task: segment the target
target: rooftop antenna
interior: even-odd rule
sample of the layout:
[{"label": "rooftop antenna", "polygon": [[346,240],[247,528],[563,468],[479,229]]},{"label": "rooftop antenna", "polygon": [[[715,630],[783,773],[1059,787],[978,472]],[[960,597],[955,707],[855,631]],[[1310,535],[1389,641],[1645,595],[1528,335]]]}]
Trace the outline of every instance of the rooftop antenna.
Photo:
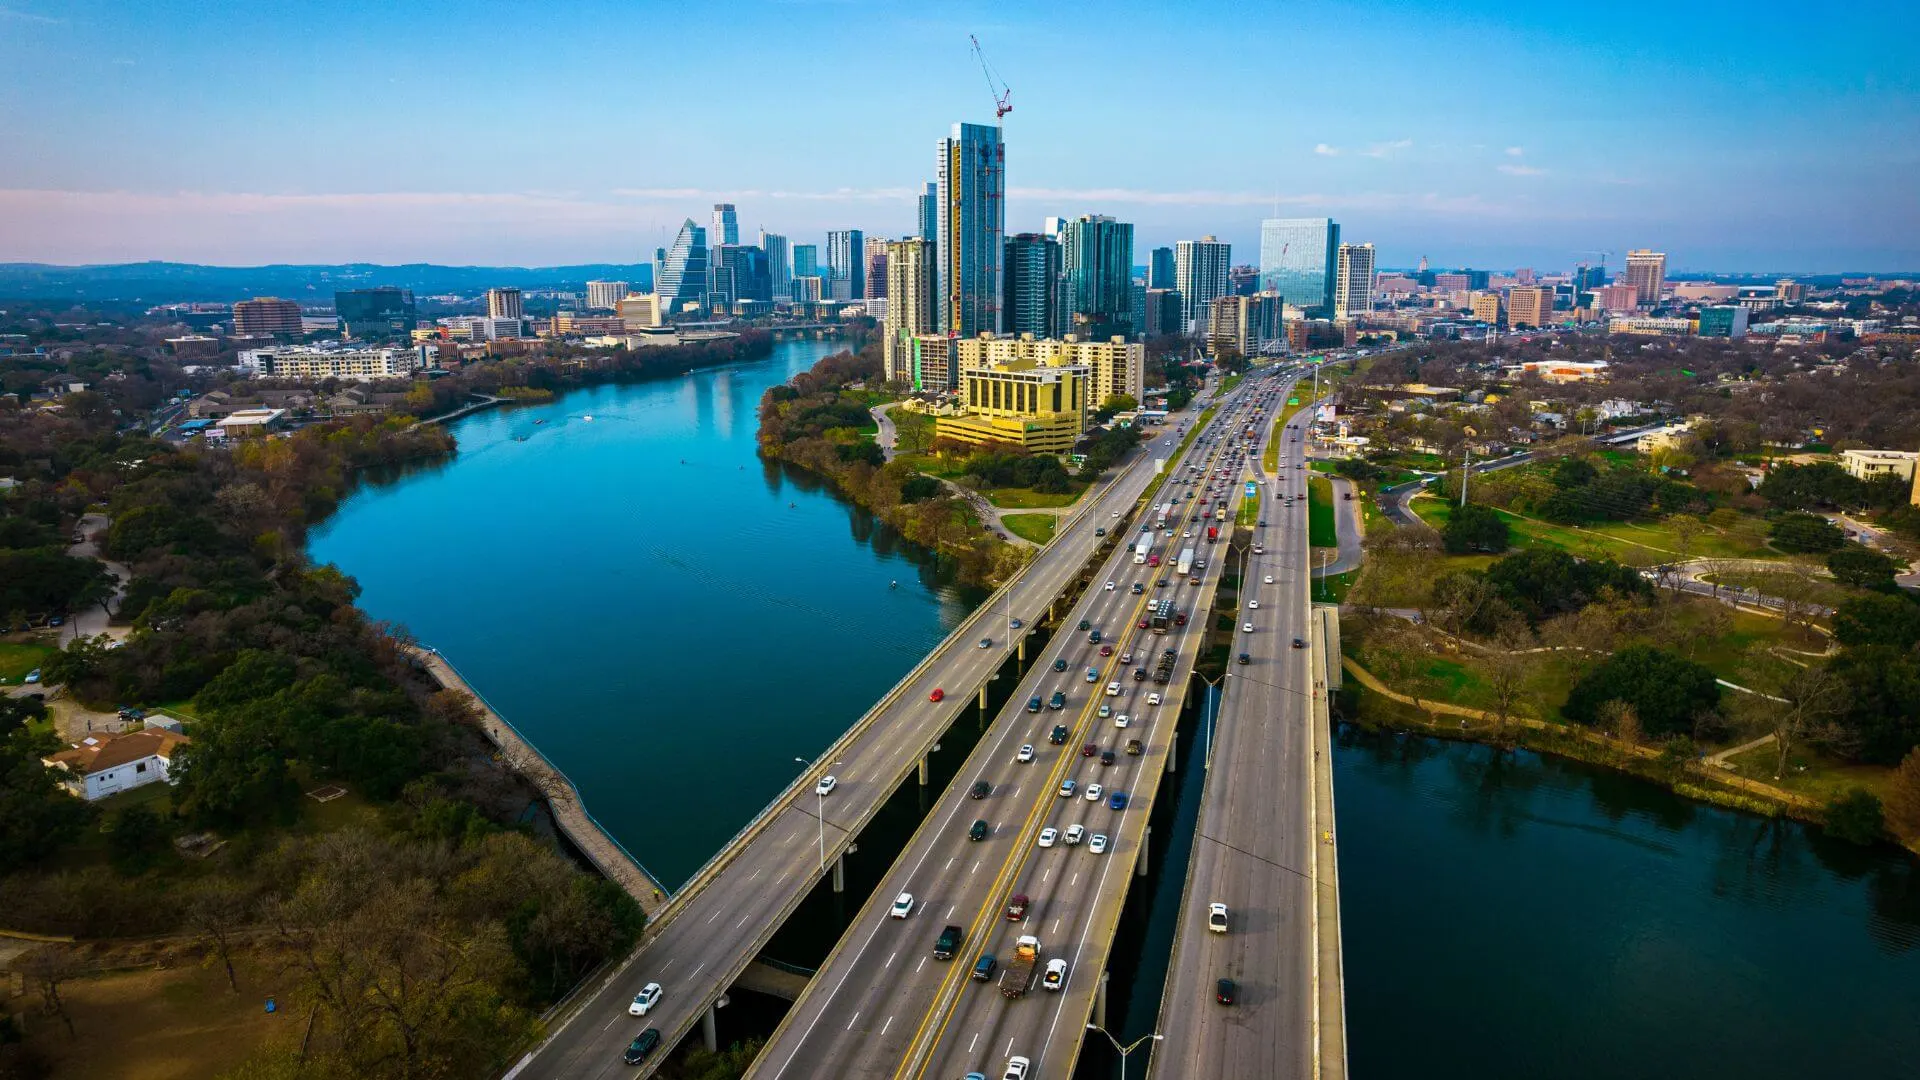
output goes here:
[{"label": "rooftop antenna", "polygon": [[976,36],[969,34],[973,53],[978,61],[988,82],[990,93],[995,98],[996,108],[996,124],[998,125],[1003,117],[1013,109],[1010,103],[1010,88],[997,78],[986,58]]}]

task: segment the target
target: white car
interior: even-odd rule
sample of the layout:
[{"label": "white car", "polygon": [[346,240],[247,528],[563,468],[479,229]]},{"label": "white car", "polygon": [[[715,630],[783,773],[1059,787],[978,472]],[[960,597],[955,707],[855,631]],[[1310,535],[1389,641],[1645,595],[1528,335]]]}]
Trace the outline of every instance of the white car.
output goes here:
[{"label": "white car", "polygon": [[1247,607],[1251,610],[1257,610],[1259,607],[1259,602],[1256,600],[1249,600]]},{"label": "white car", "polygon": [[650,982],[638,993],[629,1006],[629,1014],[636,1017],[645,1016],[660,999],[663,992],[661,985],[656,982]]},{"label": "white car", "polygon": [[1075,792],[1077,786],[1075,781],[1071,779],[1067,779],[1062,781],[1058,789],[1058,795],[1061,797],[1072,797]]},{"label": "white car", "polygon": [[1047,963],[1042,984],[1044,990],[1056,992],[1062,990],[1068,974],[1068,962],[1063,958],[1055,958]]},{"label": "white car", "polygon": [[1021,1056],[1015,1056],[1009,1058],[1002,1080],[1026,1080],[1031,1064],[1029,1059]]},{"label": "white car", "polygon": [[1228,929],[1228,907],[1225,903],[1213,902],[1208,905],[1208,916],[1207,923],[1209,931],[1216,933],[1226,933]]},{"label": "white car", "polygon": [[911,893],[903,892],[898,894],[890,909],[890,917],[897,919],[905,919],[912,911],[915,901]]},{"label": "white car", "polygon": [[1055,845],[1059,833],[1054,827],[1046,827],[1041,830],[1037,843],[1040,848],[1050,848]]},{"label": "white car", "polygon": [[1133,654],[1129,651],[1122,654],[1119,660],[1122,665],[1132,664],[1133,660]]},{"label": "white car", "polygon": [[1107,835],[1095,833],[1088,840],[1088,850],[1095,855],[1106,853],[1108,844]]},{"label": "white car", "polygon": [[1254,632],[1255,628],[1251,622],[1247,622],[1243,624],[1243,632],[1250,633]]},{"label": "white car", "polygon": [[1148,707],[1158,707],[1161,703],[1162,699],[1159,693],[1155,692],[1149,694],[1147,700]]},{"label": "white car", "polygon": [[1275,583],[1275,578],[1271,575],[1266,575],[1264,578],[1264,583],[1270,585]]},{"label": "white car", "polygon": [[1194,532],[1192,529],[1188,529],[1183,533],[1183,538],[1191,538],[1194,536]]},{"label": "white car", "polygon": [[1084,837],[1084,828],[1082,824],[1076,823],[1067,827],[1062,838],[1065,844],[1070,846],[1080,844]]},{"label": "white car", "polygon": [[832,793],[837,785],[837,777],[828,775],[820,778],[815,787],[816,795],[823,796]]},{"label": "white car", "polygon": [[1121,689],[1121,683],[1117,680],[1108,682],[1106,689],[1106,696],[1119,696]]},{"label": "white car", "polygon": [[1030,744],[1025,744],[1020,747],[1016,755],[1016,761],[1019,763],[1032,763],[1035,757],[1035,748]]},{"label": "white car", "polygon": [[1101,719],[1106,719],[1112,717],[1112,706],[1103,703],[1098,710],[1097,716]]},{"label": "white car", "polygon": [[1120,714],[1114,717],[1115,726],[1119,728],[1125,728],[1129,726],[1130,718],[1129,714]]},{"label": "white car", "polygon": [[1116,587],[1115,582],[1110,580],[1105,583],[1105,591],[1114,591]]},{"label": "white car", "polygon": [[1104,789],[1102,784],[1094,783],[1087,786],[1084,796],[1087,801],[1098,802],[1104,794]]}]

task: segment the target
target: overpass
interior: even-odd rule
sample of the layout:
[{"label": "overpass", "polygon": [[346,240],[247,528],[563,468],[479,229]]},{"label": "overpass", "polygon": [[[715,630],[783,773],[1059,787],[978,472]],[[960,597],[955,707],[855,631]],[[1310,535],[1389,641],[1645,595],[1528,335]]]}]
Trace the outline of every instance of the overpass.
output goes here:
[{"label": "overpass", "polygon": [[[756,1078],[845,1077],[956,1077],[972,1071],[998,1075],[1008,1056],[1031,1058],[1036,1078],[1070,1076],[1089,1018],[1104,1010],[1107,956],[1132,876],[1145,870],[1152,812],[1163,775],[1171,770],[1184,687],[1200,650],[1229,545],[1208,546],[1198,522],[1203,501],[1222,495],[1238,506],[1238,484],[1208,475],[1231,452],[1225,438],[1196,443],[1173,467],[1164,492],[1182,496],[1170,532],[1153,536],[1153,552],[1166,556],[1191,544],[1207,563],[1184,577],[1136,565],[1124,547],[1112,553],[1095,579],[1113,583],[1090,588],[1063,621],[1074,629],[1055,638],[986,734],[760,1055],[749,1075]],[[1045,993],[1036,981],[1030,1000],[1010,1000],[969,978],[976,962],[991,953],[1003,967],[1022,933],[1039,937],[1045,961],[1065,960],[1069,968],[1060,993]],[[1160,634],[1140,624],[1161,598],[1190,618]],[[1175,654],[1170,680],[1164,687],[1133,676],[1170,648]],[[961,928],[964,942],[949,961],[929,955],[935,939],[948,924]],[[1237,428],[1233,407],[1255,396],[1245,385],[1228,397],[1223,416],[1202,435]],[[1081,797],[1095,783],[1129,796],[1122,807]],[[1030,898],[1023,922],[1006,919],[1005,908],[1016,893]],[[904,920],[887,917],[900,893],[913,894],[914,909]],[[1029,698],[1049,698],[1058,690],[1066,707],[1028,712]],[[1070,846],[1063,836],[1075,824],[1085,829],[1085,841]],[[1063,835],[1046,849],[1037,845],[1043,828]],[[976,841],[967,833],[971,822],[985,822],[986,836]],[[990,787],[985,799],[966,797],[977,781]],[[1104,854],[1093,851],[1094,833],[1106,838]],[[1067,728],[1058,744],[1048,737],[1056,724]],[[1057,794],[1066,780],[1076,784],[1071,797]],[[1200,478],[1187,481],[1189,463],[1201,468]],[[1128,739],[1140,740],[1137,755],[1123,749]],[[1099,716],[1102,707],[1129,720]]]},{"label": "overpass", "polygon": [[[817,764],[772,801],[666,902],[634,953],[591,988],[578,994],[555,1019],[549,1039],[514,1066],[509,1076],[524,1078],[650,1075],[670,1048],[700,1023],[710,1046],[716,1038],[714,1008],[816,884],[831,875],[836,892],[844,885],[844,854],[896,789],[917,772],[922,785],[928,782],[928,756],[939,739],[975,701],[986,705],[988,685],[1011,653],[1026,659],[1025,625],[1065,610],[1092,556],[1116,547],[1153,472],[1147,461],[1172,449],[1170,432],[1139,451],[1109,480],[1091,492],[1031,563],[965,619],[819,758]],[[664,1046],[638,1071],[621,1064],[622,1048],[646,1026],[660,1030]],[[644,983],[660,981],[666,994],[644,1021],[629,1018],[625,1008]],[[838,781],[830,795],[815,796],[814,783],[828,773]]]},{"label": "overpass", "polygon": [[[1327,656],[1338,656],[1337,637],[1330,641],[1319,609],[1311,608],[1303,415],[1284,428],[1277,478],[1258,477],[1260,455],[1252,465],[1269,504],[1286,525],[1266,553],[1254,555],[1237,600],[1277,612],[1279,632],[1238,635],[1224,684],[1197,824],[1156,1031],[1164,1038],[1150,1049],[1149,1077],[1255,1077],[1296,1080],[1345,1077],[1343,982],[1341,975],[1326,689]],[[1227,904],[1226,932],[1209,928],[1209,904]],[[1217,1000],[1220,979],[1232,980],[1231,1005]]]}]

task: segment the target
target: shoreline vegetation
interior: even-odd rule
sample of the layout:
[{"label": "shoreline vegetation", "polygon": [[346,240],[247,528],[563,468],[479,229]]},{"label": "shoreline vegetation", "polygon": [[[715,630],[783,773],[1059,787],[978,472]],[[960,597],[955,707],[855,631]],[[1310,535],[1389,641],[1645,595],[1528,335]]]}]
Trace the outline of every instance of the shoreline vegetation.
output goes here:
[{"label": "shoreline vegetation", "polygon": [[[39,762],[80,730],[34,698],[0,698],[0,768],[8,778],[0,830],[0,893],[9,897],[3,930],[24,950],[8,961],[29,995],[0,1005],[0,1049],[0,1071],[83,1067],[103,1031],[116,971],[204,965],[220,973],[172,1024],[211,1017],[222,1038],[166,1044],[192,1075],[308,1078],[478,1075],[499,1070],[539,1037],[541,1011],[638,938],[646,918],[636,901],[554,835],[546,784],[517,756],[487,742],[468,696],[439,688],[411,659],[406,629],[374,621],[356,605],[357,584],[305,555],[305,535],[380,470],[448,460],[458,449],[450,431],[414,420],[460,408],[478,394],[511,402],[549,400],[563,390],[766,357],[772,335],[753,333],[721,343],[478,365],[426,385],[393,415],[316,422],[283,438],[248,440],[223,450],[164,442],[119,427],[110,410],[75,407],[58,414],[0,406],[0,451],[15,464],[16,485],[0,503],[0,558],[50,568],[36,580],[63,593],[32,602],[79,611],[112,596],[96,560],[66,553],[67,533],[84,513],[104,514],[100,554],[132,570],[111,622],[133,631],[118,645],[85,638],[35,661],[62,710],[112,719],[118,705],[161,707],[189,721],[171,768],[178,783],[148,785],[89,804],[72,798]],[[292,1026],[254,1023],[260,995],[274,995]]]}]

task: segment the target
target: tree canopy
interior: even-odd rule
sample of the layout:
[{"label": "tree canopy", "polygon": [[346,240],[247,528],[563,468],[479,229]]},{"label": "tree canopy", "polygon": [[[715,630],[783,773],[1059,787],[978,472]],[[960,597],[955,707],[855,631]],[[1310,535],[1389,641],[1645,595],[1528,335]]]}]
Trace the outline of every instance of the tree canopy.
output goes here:
[{"label": "tree canopy", "polygon": [[1603,706],[1616,700],[1632,707],[1644,732],[1654,736],[1691,735],[1697,718],[1716,709],[1722,692],[1712,672],[1703,666],[1656,647],[1635,644],[1613,654],[1579,680],[1572,689],[1562,711],[1569,719],[1592,727],[1604,718]]}]

